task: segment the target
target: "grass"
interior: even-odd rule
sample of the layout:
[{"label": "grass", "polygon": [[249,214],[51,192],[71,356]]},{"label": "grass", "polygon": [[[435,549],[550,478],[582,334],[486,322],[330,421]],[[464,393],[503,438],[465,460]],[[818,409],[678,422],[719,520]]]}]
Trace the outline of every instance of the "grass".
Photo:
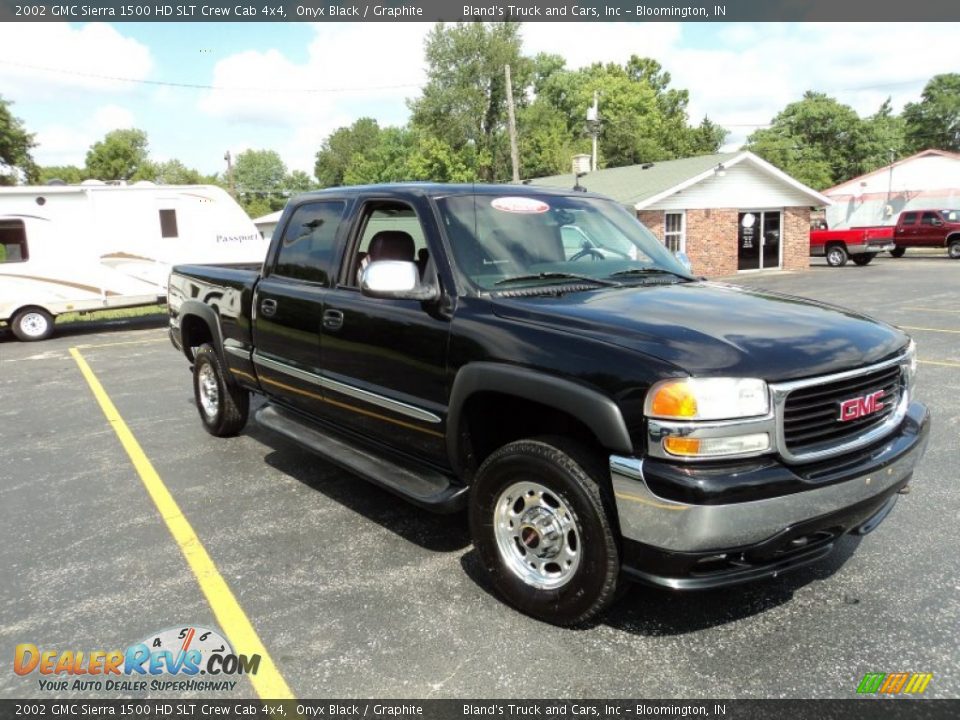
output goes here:
[{"label": "grass", "polygon": [[77,312],[70,312],[59,315],[56,320],[57,324],[68,323],[122,319],[160,315],[167,315],[167,305],[152,305],[122,308],[114,308],[81,313]]}]

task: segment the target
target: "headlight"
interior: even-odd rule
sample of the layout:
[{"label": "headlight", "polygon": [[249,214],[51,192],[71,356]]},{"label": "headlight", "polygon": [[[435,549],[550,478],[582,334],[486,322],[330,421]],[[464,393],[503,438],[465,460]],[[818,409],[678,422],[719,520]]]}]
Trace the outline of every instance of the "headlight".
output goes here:
[{"label": "headlight", "polygon": [[763,416],[769,412],[770,404],[769,393],[765,381],[759,379],[723,378],[686,378],[662,381],[654,385],[648,393],[645,403],[646,417],[673,420],[720,420]]},{"label": "headlight", "polygon": [[906,352],[902,366],[906,381],[906,387],[908,391],[912,390],[914,385],[917,373],[917,360],[916,345],[915,341],[911,339]]}]

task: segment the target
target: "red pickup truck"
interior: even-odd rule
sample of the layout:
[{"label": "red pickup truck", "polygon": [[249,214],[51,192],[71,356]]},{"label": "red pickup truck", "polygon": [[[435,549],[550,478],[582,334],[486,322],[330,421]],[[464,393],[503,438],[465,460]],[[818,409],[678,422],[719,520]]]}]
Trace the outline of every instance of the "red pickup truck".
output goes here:
[{"label": "red pickup truck", "polygon": [[830,266],[839,267],[845,265],[849,259],[861,266],[869,264],[878,253],[884,251],[897,252],[893,237],[894,230],[893,226],[878,226],[874,227],[858,227],[840,230],[822,229],[811,229],[810,234],[810,256],[825,257]]},{"label": "red pickup truck", "polygon": [[927,209],[902,212],[894,229],[893,238],[896,246],[890,253],[895,257],[901,257],[909,247],[928,248],[946,248],[950,259],[960,259],[960,210]]}]

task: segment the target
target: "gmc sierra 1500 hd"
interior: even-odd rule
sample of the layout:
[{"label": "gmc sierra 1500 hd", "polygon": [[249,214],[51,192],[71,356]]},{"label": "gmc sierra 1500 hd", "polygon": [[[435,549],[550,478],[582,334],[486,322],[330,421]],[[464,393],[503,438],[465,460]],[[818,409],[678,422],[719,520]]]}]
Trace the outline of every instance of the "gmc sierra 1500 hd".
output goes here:
[{"label": "gmc sierra 1500 hd", "polygon": [[169,282],[170,338],[192,364],[194,392],[201,422],[213,436],[237,435],[247,422],[251,392],[265,396],[257,421],[421,507],[443,512],[466,508],[475,548],[493,586],[510,604],[535,617],[564,626],[582,623],[607,607],[624,577],[679,590],[715,587],[771,576],[826,556],[840,535],[869,532],[887,515],[924,452],[930,430],[927,409],[912,398],[916,362],[913,342],[901,331],[851,311],[792,297],[695,279],[626,209],[600,196],[519,186],[405,184],[331,189],[296,197],[285,209],[262,268],[183,266],[175,268]]}]

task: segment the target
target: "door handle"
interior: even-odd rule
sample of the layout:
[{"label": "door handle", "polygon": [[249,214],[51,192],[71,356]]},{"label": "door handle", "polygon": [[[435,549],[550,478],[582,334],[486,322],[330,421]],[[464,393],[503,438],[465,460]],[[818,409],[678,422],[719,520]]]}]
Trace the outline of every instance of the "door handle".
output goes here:
[{"label": "door handle", "polygon": [[341,310],[329,309],[323,312],[322,321],[323,328],[329,330],[338,330],[343,326],[344,314]]},{"label": "door handle", "polygon": [[262,300],[260,307],[261,311],[264,316],[271,316],[275,315],[277,308],[277,304],[276,300],[269,298]]}]

